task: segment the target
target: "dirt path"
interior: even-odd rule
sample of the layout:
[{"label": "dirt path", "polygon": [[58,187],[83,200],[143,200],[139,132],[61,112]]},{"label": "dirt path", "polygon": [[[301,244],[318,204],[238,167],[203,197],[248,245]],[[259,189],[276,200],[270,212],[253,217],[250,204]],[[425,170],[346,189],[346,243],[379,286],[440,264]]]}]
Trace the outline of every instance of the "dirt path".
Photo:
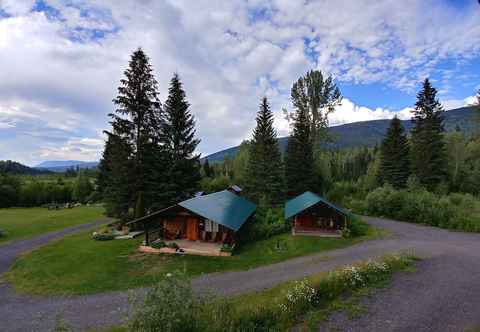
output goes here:
[{"label": "dirt path", "polygon": [[[337,327],[341,330],[362,331],[460,331],[476,323],[473,317],[480,317],[480,234],[456,233],[438,229],[374,218],[365,218],[369,223],[389,230],[394,233],[392,237],[365,242],[351,247],[295,259],[272,265],[241,272],[218,273],[201,276],[192,281],[194,288],[199,291],[209,289],[224,295],[233,295],[271,287],[281,282],[299,278],[314,273],[326,271],[348,264],[402,250],[414,250],[416,254],[427,258],[419,267],[417,274],[402,275],[395,279],[392,290],[388,289],[378,295],[378,300],[370,299],[372,306],[379,306],[364,320],[349,326],[349,321],[338,315],[327,325],[318,328],[323,330]],[[0,316],[2,320],[0,330],[13,331],[48,330],[56,313],[61,312],[65,319],[80,330],[91,328],[118,324],[124,316],[124,312],[128,307],[128,295],[125,291],[79,297],[35,297],[15,294],[6,284],[0,287]]]}]

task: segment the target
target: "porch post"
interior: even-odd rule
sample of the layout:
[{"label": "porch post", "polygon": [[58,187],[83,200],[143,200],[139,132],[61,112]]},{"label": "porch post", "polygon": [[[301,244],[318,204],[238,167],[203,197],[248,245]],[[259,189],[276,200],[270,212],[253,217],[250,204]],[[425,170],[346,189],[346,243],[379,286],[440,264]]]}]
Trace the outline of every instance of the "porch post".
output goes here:
[{"label": "porch post", "polygon": [[145,245],[148,246],[149,246],[149,229],[147,225],[148,224],[144,224],[145,232]]}]

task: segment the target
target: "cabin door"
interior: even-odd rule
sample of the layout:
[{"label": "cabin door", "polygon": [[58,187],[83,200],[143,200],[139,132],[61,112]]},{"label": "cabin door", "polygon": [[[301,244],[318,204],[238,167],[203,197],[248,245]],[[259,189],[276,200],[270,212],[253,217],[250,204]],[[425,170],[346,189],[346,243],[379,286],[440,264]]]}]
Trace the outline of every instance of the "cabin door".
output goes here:
[{"label": "cabin door", "polygon": [[198,227],[198,220],[195,218],[187,218],[187,239],[190,240],[194,241],[198,240],[198,232],[199,234]]}]

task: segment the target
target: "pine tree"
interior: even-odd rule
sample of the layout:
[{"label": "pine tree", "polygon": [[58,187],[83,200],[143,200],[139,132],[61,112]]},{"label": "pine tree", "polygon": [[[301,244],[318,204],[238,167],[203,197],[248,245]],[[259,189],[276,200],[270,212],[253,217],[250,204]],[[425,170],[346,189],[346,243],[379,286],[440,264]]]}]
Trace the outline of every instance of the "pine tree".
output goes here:
[{"label": "pine tree", "polygon": [[213,170],[212,169],[210,166],[208,159],[206,159],[203,165],[203,170],[205,177],[212,177]]},{"label": "pine tree", "polygon": [[418,93],[414,113],[414,117],[412,118],[413,126],[411,133],[411,160],[412,170],[422,185],[431,190],[436,188],[438,185],[446,180],[447,167],[447,163],[444,139],[443,114],[442,106],[436,97],[437,90],[431,85],[428,79],[425,79],[422,90]]},{"label": "pine tree", "polygon": [[404,188],[410,175],[409,147],[407,138],[400,120],[395,116],[391,122],[381,146],[379,175],[381,183],[382,182],[391,184],[395,188]]},{"label": "pine tree", "polygon": [[304,107],[296,107],[296,111],[294,119],[293,132],[288,141],[286,157],[285,158],[285,173],[287,192],[287,197],[292,197],[302,193],[308,190],[313,190],[314,182],[313,166],[314,168],[313,145],[311,134],[311,124],[308,110]]},{"label": "pine tree", "polygon": [[189,110],[189,104],[186,99],[186,95],[183,89],[179,76],[175,73],[170,83],[169,91],[169,95],[164,105],[165,117],[162,140],[168,154],[169,162],[169,171],[168,176],[169,182],[166,193],[172,202],[176,202],[190,197],[197,190],[200,179],[200,166],[199,155],[195,154],[195,150],[201,140],[195,138],[195,120]]},{"label": "pine tree", "polygon": [[99,166],[98,183],[99,188],[106,206],[106,212],[108,216],[118,217],[122,218],[127,215],[133,196],[133,192],[132,187],[129,182],[133,177],[132,171],[133,167],[131,145],[119,136],[106,132],[107,138],[105,149]]},{"label": "pine tree", "polygon": [[[116,107],[115,112],[110,114],[112,130],[107,133],[112,147],[104,157],[108,162],[100,166],[101,170],[99,179],[106,195],[112,211],[116,216],[125,215],[129,208],[134,205],[140,192],[146,193],[146,201],[151,203],[154,199],[153,194],[163,190],[161,181],[162,177],[158,176],[159,170],[164,170],[166,165],[159,162],[163,159],[158,155],[162,153],[159,136],[164,119],[158,96],[158,85],[153,74],[153,70],[145,53],[139,48],[132,55],[128,67],[124,72],[125,78],[121,80],[118,95],[113,101]],[[156,174],[155,181],[152,181],[152,174]],[[110,148],[107,140],[106,150]],[[116,160],[112,163],[108,161]],[[128,190],[124,184],[128,185]]]},{"label": "pine tree", "polygon": [[282,160],[277,140],[277,134],[273,125],[273,114],[271,110],[266,97],[264,97],[260,105],[260,109],[256,118],[257,123],[253,133],[253,138],[250,147],[249,157],[246,170],[245,185],[245,190],[247,194],[253,201],[266,206],[274,206],[283,202],[283,193],[284,185]]}]

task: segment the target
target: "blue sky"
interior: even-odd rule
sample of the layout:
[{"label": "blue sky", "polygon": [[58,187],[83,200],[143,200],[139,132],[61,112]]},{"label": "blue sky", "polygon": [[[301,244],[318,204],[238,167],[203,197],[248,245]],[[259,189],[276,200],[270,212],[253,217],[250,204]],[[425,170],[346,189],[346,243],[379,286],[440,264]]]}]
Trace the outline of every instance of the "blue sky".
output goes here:
[{"label": "blue sky", "polygon": [[98,160],[103,147],[103,130],[108,128],[108,113],[113,110],[112,100],[132,51],[141,45],[150,57],[159,83],[161,100],[166,100],[169,79],[176,70],[184,83],[201,140],[199,152],[206,154],[235,145],[250,137],[261,96],[267,95],[275,113],[275,123],[279,135],[287,135],[290,129],[280,109],[290,108],[289,93],[293,81],[310,69],[318,69],[335,77],[345,99],[330,117],[331,125],[397,116],[408,118],[422,79],[428,76],[439,91],[438,95],[446,110],[474,102],[475,91],[480,88],[480,6],[476,0],[410,0],[398,1],[342,0],[328,1],[252,0],[247,1],[133,0],[116,1],[68,0],[0,0],[0,110],[0,159],[13,159],[33,166],[44,160],[61,159]]}]

